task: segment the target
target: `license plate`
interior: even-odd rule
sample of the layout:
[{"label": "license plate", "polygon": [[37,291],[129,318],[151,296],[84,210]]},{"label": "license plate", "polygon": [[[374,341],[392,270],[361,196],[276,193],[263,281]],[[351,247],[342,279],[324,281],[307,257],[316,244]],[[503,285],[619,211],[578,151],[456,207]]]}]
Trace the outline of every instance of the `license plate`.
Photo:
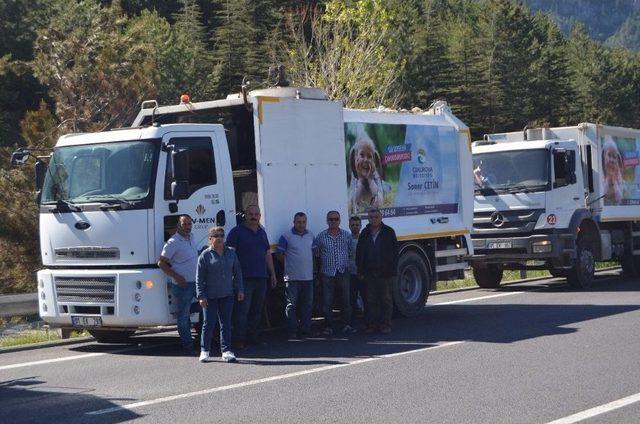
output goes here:
[{"label": "license plate", "polygon": [[512,248],[512,242],[510,241],[503,241],[501,242],[488,242],[487,244],[487,248],[490,249],[499,249]]},{"label": "license plate", "polygon": [[102,321],[101,317],[83,316],[71,316],[73,327],[102,327]]}]

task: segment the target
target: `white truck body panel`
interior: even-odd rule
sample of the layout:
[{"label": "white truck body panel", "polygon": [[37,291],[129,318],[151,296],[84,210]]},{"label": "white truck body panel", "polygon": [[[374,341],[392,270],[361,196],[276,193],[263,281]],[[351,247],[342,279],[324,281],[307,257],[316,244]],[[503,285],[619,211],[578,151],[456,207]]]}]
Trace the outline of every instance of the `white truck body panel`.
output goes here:
[{"label": "white truck body panel", "polygon": [[[489,135],[487,139],[498,142],[494,145],[476,147],[473,152],[515,150],[521,147],[531,149],[537,143],[543,143],[556,139],[574,139],[586,156],[586,146],[591,146],[591,155],[593,178],[593,192],[588,195],[586,201],[597,220],[604,222],[609,221],[633,221],[640,220],[640,130],[589,123],[582,123],[576,126],[562,127],[543,129],[529,133],[529,137],[544,137],[546,140],[516,141],[523,140],[524,136],[522,132],[495,134]],[[610,171],[605,170],[603,159],[607,149],[613,155],[617,155],[622,164],[622,171],[614,169]],[[614,189],[606,184],[612,178],[617,180],[618,187]],[[584,174],[586,179],[586,168]],[[585,187],[587,182],[585,178]]]}]

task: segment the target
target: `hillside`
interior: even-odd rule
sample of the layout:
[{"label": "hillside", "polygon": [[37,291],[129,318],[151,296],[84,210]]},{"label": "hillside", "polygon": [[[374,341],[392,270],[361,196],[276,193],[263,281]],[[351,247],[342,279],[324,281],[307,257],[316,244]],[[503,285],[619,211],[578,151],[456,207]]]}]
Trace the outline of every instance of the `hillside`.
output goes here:
[{"label": "hillside", "polygon": [[533,10],[546,12],[552,15],[566,35],[576,22],[582,23],[593,39],[603,42],[609,45],[622,46],[636,50],[640,50],[640,0],[527,0],[523,1]]}]

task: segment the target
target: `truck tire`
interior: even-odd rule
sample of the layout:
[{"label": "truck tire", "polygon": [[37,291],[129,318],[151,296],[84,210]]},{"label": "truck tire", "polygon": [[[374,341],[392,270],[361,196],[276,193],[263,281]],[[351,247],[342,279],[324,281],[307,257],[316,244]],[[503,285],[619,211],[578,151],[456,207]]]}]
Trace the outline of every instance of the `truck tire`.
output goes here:
[{"label": "truck tire", "polygon": [[593,253],[593,248],[586,238],[583,237],[578,240],[576,244],[577,249],[575,262],[573,267],[567,271],[567,281],[571,287],[579,289],[587,289],[593,284],[595,268],[595,261]]},{"label": "truck tire", "polygon": [[128,343],[130,338],[135,332],[135,330],[126,330],[122,331],[118,330],[103,330],[93,329],[87,331],[100,343]]},{"label": "truck tire", "polygon": [[406,317],[416,316],[424,309],[427,297],[431,287],[431,276],[424,257],[417,252],[409,250],[402,253],[398,261],[398,276],[393,279],[392,290],[392,297],[396,311],[400,314]]},{"label": "truck tire", "polygon": [[495,288],[499,287],[503,276],[503,268],[499,265],[489,265],[484,268],[473,268],[473,272],[474,278],[478,286],[482,288]]}]

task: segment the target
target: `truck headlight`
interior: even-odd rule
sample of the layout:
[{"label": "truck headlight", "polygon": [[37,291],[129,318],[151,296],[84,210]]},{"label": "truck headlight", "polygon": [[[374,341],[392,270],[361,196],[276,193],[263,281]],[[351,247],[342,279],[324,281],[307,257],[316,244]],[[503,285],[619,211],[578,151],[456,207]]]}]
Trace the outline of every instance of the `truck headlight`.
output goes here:
[{"label": "truck headlight", "polygon": [[135,300],[138,302],[142,301],[141,300],[141,295],[138,293],[137,292],[134,296]]},{"label": "truck headlight", "polygon": [[139,305],[138,307],[137,305],[133,307],[133,310],[135,314],[139,314],[140,312],[140,310]]},{"label": "truck headlight", "polygon": [[546,253],[551,252],[553,247],[551,241],[547,240],[542,240],[544,241],[533,242],[532,247],[533,253]]}]

